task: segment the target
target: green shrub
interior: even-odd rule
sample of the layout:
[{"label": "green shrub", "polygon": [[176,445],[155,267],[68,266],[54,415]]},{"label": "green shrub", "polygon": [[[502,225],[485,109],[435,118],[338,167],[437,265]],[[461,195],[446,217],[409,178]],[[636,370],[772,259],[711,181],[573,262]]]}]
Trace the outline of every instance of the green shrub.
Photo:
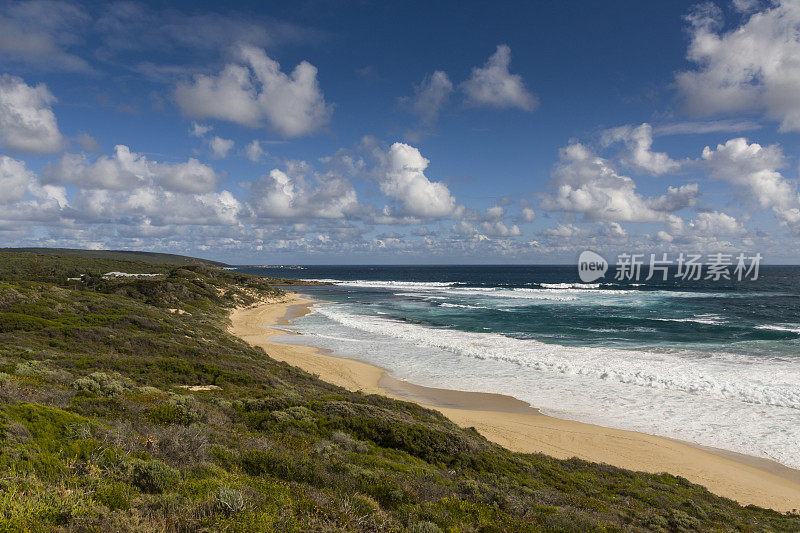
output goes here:
[{"label": "green shrub", "polygon": [[179,472],[170,467],[161,461],[157,460],[147,460],[135,459],[128,465],[130,482],[135,486],[145,492],[152,493],[161,493],[177,484],[180,478]]},{"label": "green shrub", "polygon": [[26,314],[18,313],[5,312],[0,314],[0,333],[4,332],[23,331],[35,331],[43,329],[57,324],[55,322]]},{"label": "green shrub", "polygon": [[102,372],[94,372],[88,376],[77,379],[72,383],[72,387],[76,390],[90,392],[101,396],[112,397],[117,396],[126,391],[131,390],[134,386],[133,381],[124,377],[117,372],[110,374]]},{"label": "green shrub", "polygon": [[245,501],[244,496],[240,490],[226,486],[220,486],[214,495],[214,502],[217,509],[225,514],[229,515],[241,512],[245,507]]},{"label": "green shrub", "polygon": [[42,361],[29,361],[25,362],[17,363],[14,368],[14,373],[19,376],[27,376],[46,377],[50,375],[50,371]]},{"label": "green shrub", "polygon": [[427,521],[421,521],[411,525],[408,529],[408,533],[442,533],[442,531],[435,523]]},{"label": "green shrub", "polygon": [[146,416],[152,421],[156,423],[165,425],[172,424],[189,424],[200,421],[204,418],[205,410],[195,398],[191,395],[186,395],[172,394],[168,401],[159,405],[149,410]]},{"label": "green shrub", "polygon": [[96,490],[93,497],[95,501],[107,507],[112,511],[119,510],[127,510],[130,508],[131,490],[130,486],[121,482],[107,482],[100,485]]}]

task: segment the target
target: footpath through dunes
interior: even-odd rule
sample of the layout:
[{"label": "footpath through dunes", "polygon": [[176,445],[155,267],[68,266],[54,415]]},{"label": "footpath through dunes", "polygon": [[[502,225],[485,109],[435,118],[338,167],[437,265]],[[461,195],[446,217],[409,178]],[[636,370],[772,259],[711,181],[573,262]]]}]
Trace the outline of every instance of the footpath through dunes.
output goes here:
[{"label": "footpath through dunes", "polygon": [[465,392],[419,386],[393,378],[380,368],[360,361],[334,356],[329,352],[307,345],[272,341],[273,337],[295,333],[279,327],[308,312],[315,302],[309,298],[290,293],[285,299],[234,310],[231,314],[231,333],[263,349],[273,358],[299,367],[329,382],[352,390],[412,401],[439,411],[462,427],[474,427],[487,438],[513,451],[528,453],[542,453],[563,459],[574,457],[637,471],[675,474],[707,487],[714,493],[730,498],[744,505],[752,504],[783,511],[800,508],[800,472],[774,462],[740,454],[702,448],[674,440],[640,433],[609,428],[546,416],[514,398],[502,395]]}]

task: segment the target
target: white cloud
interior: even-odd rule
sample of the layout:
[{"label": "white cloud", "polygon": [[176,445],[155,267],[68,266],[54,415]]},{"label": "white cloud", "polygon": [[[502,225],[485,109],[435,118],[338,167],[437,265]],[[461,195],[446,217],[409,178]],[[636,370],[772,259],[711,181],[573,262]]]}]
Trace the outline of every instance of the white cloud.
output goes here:
[{"label": "white cloud", "polygon": [[19,201],[24,198],[29,187],[35,178],[34,173],[27,169],[24,163],[5,156],[0,156],[0,189],[3,193],[0,197],[0,203],[7,204]]},{"label": "white cloud", "polygon": [[329,122],[333,108],[327,105],[318,84],[316,67],[305,61],[296,66],[290,75],[281,72],[279,64],[267,56],[264,50],[243,44],[238,51],[238,63],[228,63],[218,76],[196,75],[192,83],[180,83],[175,90],[176,101],[186,115],[197,118],[217,118],[250,127],[261,127],[265,121],[278,132],[287,137],[296,137],[313,133]]},{"label": "white cloud", "polygon": [[437,70],[430,76],[424,79],[420,85],[415,87],[415,97],[413,101],[413,110],[421,119],[425,124],[430,125],[436,122],[441,108],[446,104],[453,89],[453,85],[445,72]]},{"label": "white cloud", "polygon": [[555,238],[570,238],[584,236],[588,233],[585,229],[572,224],[558,224],[557,227],[544,230],[543,234],[548,237]]},{"label": "white cloud", "polygon": [[65,154],[58,162],[48,165],[43,175],[51,182],[67,182],[81,187],[93,189],[128,190],[149,186],[161,187],[167,190],[188,193],[201,193],[213,191],[216,187],[219,177],[212,168],[193,158],[184,163],[165,163],[148,160],[144,155],[133,152],[125,145],[117,145],[113,156],[100,156],[92,163],[85,155]]},{"label": "white cloud", "polygon": [[616,240],[622,240],[626,239],[629,235],[628,231],[623,228],[619,223],[615,222],[609,222],[602,228],[601,235]]},{"label": "white cloud", "polygon": [[209,132],[213,129],[213,126],[200,124],[197,121],[193,121],[189,130],[189,135],[192,136],[201,138],[205,136]]},{"label": "white cloud", "polygon": [[[796,0],[776,0],[769,8],[753,14],[740,26],[724,33],[717,30],[721,23],[721,11],[706,5],[689,17],[691,37],[687,58],[698,65],[696,69],[679,73],[676,77],[677,86],[688,111],[700,115],[734,112],[764,112],[767,117],[779,121],[781,131],[800,131],[800,63],[797,59],[800,55],[800,3]],[[741,8],[754,7],[754,2],[738,2]]]},{"label": "white cloud", "polygon": [[507,226],[501,221],[491,222],[488,221],[481,223],[480,227],[482,232],[487,235],[493,237],[504,237],[519,236],[521,232],[520,228],[516,225]]},{"label": "white cloud", "polygon": [[696,218],[688,223],[688,229],[696,234],[706,238],[711,237],[719,237],[740,236],[748,233],[743,226],[736,218],[721,212],[714,211],[699,213]]},{"label": "white cloud", "polygon": [[279,169],[272,169],[268,174],[261,177],[251,185],[248,202],[255,216],[259,218],[274,219],[291,219],[314,218],[333,219],[344,218],[357,212],[359,208],[356,192],[348,181],[338,176],[312,173],[310,168],[305,162],[289,162],[286,172]]},{"label": "white cloud", "polygon": [[673,242],[674,238],[672,235],[665,231],[662,230],[657,232],[656,236],[656,240],[659,241],[667,243]]},{"label": "white cloud", "polygon": [[645,199],[636,190],[636,185],[631,178],[620,174],[604,159],[594,154],[580,143],[574,143],[560,150],[560,159],[553,171],[553,183],[555,190],[543,197],[542,208],[549,210],[581,213],[588,221],[616,221],[649,222],[666,220],[667,213],[692,204],[696,198],[698,190],[696,185],[687,185],[678,189],[670,188],[665,196]]},{"label": "white cloud", "polygon": [[703,149],[702,156],[709,168],[713,178],[725,180],[736,186],[745,198],[754,200],[760,209],[773,208],[778,212],[798,206],[798,194],[796,188],[777,170],[785,164],[785,158],[778,144],[764,147],[757,143],[750,144],[745,138],[736,138],[719,145],[714,149],[707,146]]},{"label": "white cloud", "polygon": [[173,225],[200,225],[221,226],[238,224],[241,204],[229,191],[211,192],[197,194],[169,191],[157,186],[145,185],[129,190],[86,189],[79,191],[71,204],[79,218],[90,224],[99,223],[110,223],[126,225],[137,224],[144,224],[156,226]]},{"label": "white cloud", "polygon": [[674,212],[687,207],[694,206],[699,195],[699,186],[696,184],[688,184],[678,187],[668,186],[667,193],[661,196],[646,200],[650,208],[660,212]]},{"label": "white cloud", "polygon": [[266,153],[261,144],[260,140],[254,140],[246,145],[245,149],[245,153],[248,159],[255,163],[259,163],[266,154]]},{"label": "white cloud", "polygon": [[208,141],[214,158],[226,158],[231,150],[233,149],[235,144],[233,140],[222,138],[218,136],[215,136]]},{"label": "white cloud", "polygon": [[761,2],[758,0],[732,0],[732,5],[737,12],[744,13],[751,13],[760,9],[761,7]]},{"label": "white cloud", "polygon": [[[63,187],[51,185],[42,185],[34,172],[30,171],[24,163],[3,155],[0,159],[0,189],[3,193],[0,197],[0,204],[4,205],[4,210],[12,210],[16,207],[18,211],[18,218],[24,218],[27,211],[29,218],[36,218],[36,213],[43,207],[55,207],[60,208],[67,205],[66,192]],[[37,200],[25,201],[28,193]]]},{"label": "white cloud", "polygon": [[680,166],[679,162],[672,159],[665,153],[652,151],[653,137],[652,127],[648,123],[644,123],[636,127],[628,125],[606,130],[602,136],[603,144],[607,146],[620,141],[626,146],[626,151],[621,158],[621,162],[628,167],[651,174],[658,175],[678,170]]},{"label": "white cloud", "polygon": [[486,209],[485,217],[486,221],[497,221],[502,220],[505,216],[505,209],[501,206],[494,206]]},{"label": "white cloud", "polygon": [[466,236],[472,236],[477,234],[477,229],[471,224],[463,220],[462,220],[455,224],[452,228],[453,232],[459,235]]},{"label": "white cloud", "polygon": [[380,188],[383,193],[399,201],[405,214],[418,217],[442,217],[452,214],[455,208],[455,201],[446,185],[440,182],[432,182],[425,176],[424,172],[430,161],[423,157],[418,149],[407,144],[396,142],[391,147],[386,155],[380,178]]},{"label": "white cloud", "polygon": [[488,106],[500,108],[516,108],[526,111],[533,111],[538,105],[538,98],[527,90],[521,76],[509,72],[511,49],[506,45],[499,45],[496,51],[482,67],[476,67],[472,69],[471,77],[461,86],[466,94],[466,102],[471,105],[480,106]]},{"label": "white cloud", "polygon": [[526,208],[523,208],[521,212],[523,220],[526,222],[532,222],[535,218],[535,211],[531,208]]},{"label": "white cloud", "polygon": [[56,117],[50,106],[56,100],[43,83],[30,87],[20,78],[6,74],[0,75],[0,143],[9,150],[42,154],[57,152],[63,148],[63,138],[58,128]]}]

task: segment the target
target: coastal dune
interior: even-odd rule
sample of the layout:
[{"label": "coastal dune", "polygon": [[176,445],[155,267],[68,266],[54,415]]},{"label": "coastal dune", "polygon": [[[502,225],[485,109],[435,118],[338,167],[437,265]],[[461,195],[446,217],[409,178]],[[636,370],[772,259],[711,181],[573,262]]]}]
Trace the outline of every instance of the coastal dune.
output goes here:
[{"label": "coastal dune", "polygon": [[671,439],[555,418],[544,415],[520,400],[505,395],[455,391],[415,385],[392,377],[383,369],[360,361],[334,356],[324,350],[304,345],[274,342],[272,338],[292,332],[280,329],[280,325],[288,325],[292,319],[309,312],[314,301],[290,292],[284,299],[234,310],[230,315],[231,333],[254,345],[262,347],[272,358],[294,365],[329,382],[353,391],[383,395],[417,403],[440,412],[463,427],[474,427],[488,439],[514,451],[526,453],[543,453],[559,458],[575,457],[628,469],[653,473],[668,472],[705,486],[714,493],[730,498],[744,505],[751,504],[783,511],[800,508],[800,472],[765,459],[695,446]]}]

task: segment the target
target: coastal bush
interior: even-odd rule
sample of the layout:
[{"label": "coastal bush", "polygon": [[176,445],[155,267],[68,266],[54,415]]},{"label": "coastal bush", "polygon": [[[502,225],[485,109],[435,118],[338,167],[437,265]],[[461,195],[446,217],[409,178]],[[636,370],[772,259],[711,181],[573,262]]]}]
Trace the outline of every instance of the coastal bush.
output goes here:
[{"label": "coastal bush", "polygon": [[72,383],[72,387],[76,390],[90,392],[102,396],[116,396],[126,391],[131,390],[134,386],[133,381],[124,377],[117,372],[109,374],[102,372],[95,372],[85,377],[79,378]]},{"label": "coastal bush", "polygon": [[226,486],[222,486],[214,493],[214,501],[219,511],[229,515],[241,512],[245,507],[245,501],[244,496],[240,490]]},{"label": "coastal bush", "polygon": [[152,460],[134,459],[128,464],[129,474],[129,478],[132,484],[141,490],[148,493],[161,493],[177,484],[180,478],[179,472],[159,460]]},{"label": "coastal bush", "polygon": [[122,482],[108,481],[100,484],[95,490],[93,497],[95,501],[107,507],[112,511],[119,510],[126,510],[130,509],[130,501],[132,494],[131,486]]},{"label": "coastal bush", "polygon": [[408,528],[408,533],[442,533],[441,528],[434,523],[429,521],[421,521],[415,523]]}]

